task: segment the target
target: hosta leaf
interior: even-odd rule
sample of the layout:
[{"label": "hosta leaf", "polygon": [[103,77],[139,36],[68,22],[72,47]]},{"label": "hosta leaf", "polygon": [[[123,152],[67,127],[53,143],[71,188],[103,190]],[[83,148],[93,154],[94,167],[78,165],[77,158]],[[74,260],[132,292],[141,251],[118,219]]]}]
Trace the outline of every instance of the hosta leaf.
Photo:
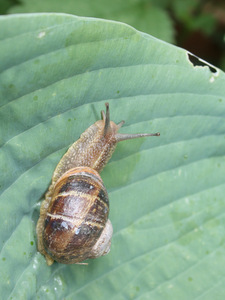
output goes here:
[{"label": "hosta leaf", "polygon": [[[193,61],[193,57],[184,50],[172,46],[121,23],[78,17],[62,14],[30,14],[0,17],[0,163],[1,169],[0,190],[0,261],[1,299],[183,299],[223,299],[225,295],[224,281],[225,275],[225,253],[224,234],[225,212],[224,203],[225,185],[224,181],[225,167],[225,124],[224,120],[225,102],[225,77],[223,72],[198,60]],[[112,158],[102,173],[102,177],[109,192],[111,210],[110,216],[114,229],[111,251],[107,256],[88,261],[88,266],[54,264],[48,267],[43,256],[36,250],[37,240],[35,230],[41,200],[50,182],[53,170],[68,147],[77,139],[84,130],[98,119],[106,101],[110,103],[111,117],[116,122],[126,120],[121,132],[131,133],[160,131],[161,136],[128,141],[119,144]]]}]

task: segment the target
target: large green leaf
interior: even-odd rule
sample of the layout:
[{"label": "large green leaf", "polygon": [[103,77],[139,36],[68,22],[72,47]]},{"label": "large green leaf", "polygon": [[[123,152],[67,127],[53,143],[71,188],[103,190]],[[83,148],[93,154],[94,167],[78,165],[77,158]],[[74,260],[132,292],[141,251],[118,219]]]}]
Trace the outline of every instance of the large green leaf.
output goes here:
[{"label": "large green leaf", "polygon": [[[225,76],[223,72],[212,67],[193,65],[187,52],[119,23],[60,14],[30,14],[24,15],[13,15],[0,18],[0,164],[1,168],[0,191],[0,242],[1,252],[0,261],[1,299],[183,299],[225,299],[224,281],[225,275],[225,210],[224,206],[225,142]],[[39,204],[50,182],[52,173],[57,163],[68,147],[84,130],[98,119],[106,101],[110,102],[111,116],[115,122],[127,120],[122,132],[161,132],[161,137],[144,138],[120,143],[110,162],[101,174],[109,192],[111,209],[110,216],[114,229],[111,251],[107,256],[94,260],[89,260],[88,266],[54,264],[48,267],[43,256],[37,252],[35,228],[39,213]]]}]

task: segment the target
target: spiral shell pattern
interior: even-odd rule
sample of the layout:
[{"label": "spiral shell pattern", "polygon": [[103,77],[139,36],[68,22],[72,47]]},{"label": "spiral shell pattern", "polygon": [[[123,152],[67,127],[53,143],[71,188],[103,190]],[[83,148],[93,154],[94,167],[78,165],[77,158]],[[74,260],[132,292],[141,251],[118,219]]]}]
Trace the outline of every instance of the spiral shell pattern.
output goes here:
[{"label": "spiral shell pattern", "polygon": [[108,219],[109,209],[109,201],[106,189],[98,172],[88,167],[76,167],[67,172],[56,182],[53,195],[46,214],[43,233],[43,242],[45,250],[53,259],[61,263],[69,264],[80,262],[88,258],[92,249],[102,232]]}]

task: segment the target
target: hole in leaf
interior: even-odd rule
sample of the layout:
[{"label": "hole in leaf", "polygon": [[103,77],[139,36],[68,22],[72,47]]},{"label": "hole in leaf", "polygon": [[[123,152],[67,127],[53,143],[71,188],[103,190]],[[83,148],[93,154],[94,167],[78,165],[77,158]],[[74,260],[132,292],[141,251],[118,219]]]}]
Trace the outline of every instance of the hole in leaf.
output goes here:
[{"label": "hole in leaf", "polygon": [[210,65],[205,62],[196,56],[192,54],[188,53],[188,57],[190,61],[193,65],[194,67],[198,66],[202,66],[202,67],[206,66],[209,67],[210,71],[214,73],[215,73],[218,71]]}]

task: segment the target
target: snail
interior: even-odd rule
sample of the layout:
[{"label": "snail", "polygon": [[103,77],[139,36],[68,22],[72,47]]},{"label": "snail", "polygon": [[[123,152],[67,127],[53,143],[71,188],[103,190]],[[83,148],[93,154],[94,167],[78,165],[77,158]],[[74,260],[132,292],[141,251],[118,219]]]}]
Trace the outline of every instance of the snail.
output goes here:
[{"label": "snail", "polygon": [[111,241],[113,230],[111,222],[108,218],[109,210],[109,200],[107,191],[99,174],[111,157],[115,149],[118,142],[130,139],[149,136],[159,136],[159,133],[151,134],[146,133],[142,134],[122,134],[117,132],[124,125],[124,120],[117,124],[110,120],[109,108],[109,104],[105,102],[106,112],[102,111],[102,119],[91,125],[67,151],[58,164],[53,174],[52,181],[41,205],[40,212],[40,216],[37,225],[38,251],[45,256],[47,264],[50,265],[55,261],[65,264],[79,263],[90,258],[96,258],[105,255],[110,251]]}]

